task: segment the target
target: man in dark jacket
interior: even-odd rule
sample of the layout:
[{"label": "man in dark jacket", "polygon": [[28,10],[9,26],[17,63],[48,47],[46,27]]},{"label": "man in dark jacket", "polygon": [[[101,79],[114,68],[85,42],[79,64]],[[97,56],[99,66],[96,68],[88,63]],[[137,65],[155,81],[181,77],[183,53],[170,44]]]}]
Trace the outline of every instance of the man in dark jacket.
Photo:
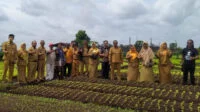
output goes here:
[{"label": "man in dark jacket", "polygon": [[102,48],[101,47],[100,56],[102,59],[102,72],[103,78],[108,79],[109,75],[110,66],[109,63],[109,58],[108,60],[109,53],[108,55],[109,51],[109,48],[110,50],[108,43],[108,41],[106,40],[102,43],[104,44]]},{"label": "man in dark jacket", "polygon": [[195,66],[195,60],[198,59],[198,53],[197,49],[194,48],[194,43],[192,39],[190,39],[187,41],[187,45],[186,48],[183,49],[182,54],[183,66],[182,64],[183,69],[182,67],[183,73],[183,85],[186,85],[187,84],[188,74],[189,72],[190,74],[191,84],[194,85],[195,85],[195,79],[194,75],[195,69],[196,64]]},{"label": "man in dark jacket", "polygon": [[63,79],[64,71],[64,66],[66,61],[65,58],[64,52],[62,48],[62,44],[60,43],[58,43],[57,48],[55,51],[56,55],[56,63],[55,61],[56,68],[56,70],[55,73],[56,71],[55,78]]}]

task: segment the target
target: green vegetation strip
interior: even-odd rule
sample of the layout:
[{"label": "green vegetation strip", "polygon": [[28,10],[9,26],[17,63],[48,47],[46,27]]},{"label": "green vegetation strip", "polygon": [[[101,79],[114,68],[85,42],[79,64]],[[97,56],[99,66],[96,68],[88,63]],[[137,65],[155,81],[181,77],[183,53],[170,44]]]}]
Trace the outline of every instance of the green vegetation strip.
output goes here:
[{"label": "green vegetation strip", "polygon": [[80,102],[76,102],[67,100],[59,100],[50,98],[46,98],[29,96],[12,94],[0,93],[0,108],[1,112],[134,112],[134,110],[129,110],[117,108],[113,108],[108,106],[102,106],[90,103],[86,104]]},{"label": "green vegetation strip", "polygon": [[[192,91],[190,92],[200,91],[200,86],[192,86],[188,85],[184,86],[175,84],[163,84],[147,82],[138,82],[132,81],[134,82],[122,81],[113,80],[99,79],[90,79],[86,77],[79,76],[79,77],[68,78],[65,80],[64,81],[71,81],[86,82],[102,84],[108,84],[124,86],[141,87],[146,88],[163,89],[169,88],[174,91],[176,90],[185,91]],[[179,78],[178,76],[174,78],[173,81],[179,81],[180,83],[180,76]],[[58,80],[53,80],[55,81],[48,82],[46,83],[50,83],[53,82],[51,83],[58,82],[56,81]],[[57,81],[60,82],[61,82],[63,81]]]}]

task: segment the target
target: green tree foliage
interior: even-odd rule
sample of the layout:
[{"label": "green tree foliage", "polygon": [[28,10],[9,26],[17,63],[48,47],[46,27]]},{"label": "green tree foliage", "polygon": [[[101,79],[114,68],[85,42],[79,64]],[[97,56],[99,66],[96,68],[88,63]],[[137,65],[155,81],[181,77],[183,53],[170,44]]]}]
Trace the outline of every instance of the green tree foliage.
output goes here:
[{"label": "green tree foliage", "polygon": [[177,49],[177,43],[170,43],[169,48],[171,49],[169,50],[176,51]]},{"label": "green tree foliage", "polygon": [[135,46],[138,52],[141,50],[143,43],[143,41],[141,40],[139,40],[135,42]]},{"label": "green tree foliage", "polygon": [[0,61],[4,60],[3,59],[3,53],[4,52],[0,51]]},{"label": "green tree foliage", "polygon": [[0,44],[0,61],[2,61],[3,56],[2,47]]},{"label": "green tree foliage", "polygon": [[75,40],[81,47],[82,45],[83,40],[87,40],[89,43],[90,39],[90,38],[87,34],[85,30],[79,30],[76,35],[76,39]]}]

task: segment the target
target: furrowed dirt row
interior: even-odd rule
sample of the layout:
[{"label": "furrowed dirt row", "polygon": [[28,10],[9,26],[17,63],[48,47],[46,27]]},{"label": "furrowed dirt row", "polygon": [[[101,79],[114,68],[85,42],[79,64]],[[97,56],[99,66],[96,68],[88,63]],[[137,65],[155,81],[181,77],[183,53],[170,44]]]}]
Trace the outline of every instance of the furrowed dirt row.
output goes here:
[{"label": "furrowed dirt row", "polygon": [[110,106],[117,107],[132,109],[139,110],[158,111],[164,110],[165,111],[178,111],[182,110],[187,111],[198,111],[198,103],[189,102],[172,100],[163,100],[163,99],[140,96],[131,96],[119,94],[110,94],[97,92],[91,91],[85,91],[78,89],[74,89],[55,87],[40,86],[36,85],[38,86],[29,86],[21,87],[8,91],[11,93],[18,94],[22,94],[34,96],[38,96],[50,98],[54,98],[63,100],[67,100],[80,101],[85,103],[89,103],[88,102],[102,105],[106,105]]},{"label": "furrowed dirt row", "polygon": [[194,92],[188,91],[184,91],[178,90],[174,91],[169,88],[162,89],[156,88],[158,89],[152,88],[144,88],[138,87],[122,86],[107,84],[102,84],[83,82],[65,81],[51,81],[53,82],[48,82],[41,85],[48,86],[65,88],[76,89],[87,91],[91,91],[103,93],[114,94],[118,94],[132,96],[137,96],[146,97],[157,98],[167,100],[172,100],[189,102],[193,102],[197,103],[200,102],[200,92],[198,91],[192,91]]}]

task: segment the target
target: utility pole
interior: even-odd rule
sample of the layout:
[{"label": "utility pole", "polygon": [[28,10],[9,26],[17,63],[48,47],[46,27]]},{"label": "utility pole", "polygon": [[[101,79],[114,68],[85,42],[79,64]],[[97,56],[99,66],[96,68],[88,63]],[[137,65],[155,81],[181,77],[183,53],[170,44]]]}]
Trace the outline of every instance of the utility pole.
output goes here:
[{"label": "utility pole", "polygon": [[129,45],[131,45],[131,37],[129,37]]},{"label": "utility pole", "polygon": [[152,38],[150,38],[150,46],[152,46],[153,45],[152,40]]}]

